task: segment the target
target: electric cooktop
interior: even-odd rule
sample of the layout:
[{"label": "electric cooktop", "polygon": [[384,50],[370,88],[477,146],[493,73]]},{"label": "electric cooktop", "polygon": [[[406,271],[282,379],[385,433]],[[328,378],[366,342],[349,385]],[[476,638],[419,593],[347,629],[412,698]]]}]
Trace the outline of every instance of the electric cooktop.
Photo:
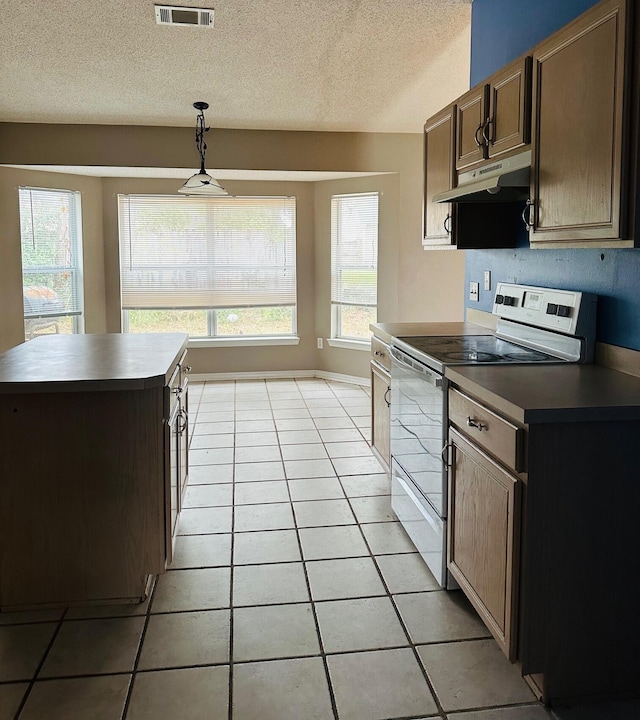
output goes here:
[{"label": "electric cooktop", "polygon": [[492,335],[467,335],[448,337],[431,336],[417,337],[401,337],[397,339],[422,354],[445,365],[492,364],[515,363],[560,363],[562,359],[536,350],[523,347]]}]

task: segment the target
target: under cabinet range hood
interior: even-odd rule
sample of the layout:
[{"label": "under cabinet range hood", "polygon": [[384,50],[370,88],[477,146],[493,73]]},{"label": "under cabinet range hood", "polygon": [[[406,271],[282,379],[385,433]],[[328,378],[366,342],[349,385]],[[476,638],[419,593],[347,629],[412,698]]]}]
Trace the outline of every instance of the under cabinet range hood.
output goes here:
[{"label": "under cabinet range hood", "polygon": [[514,202],[529,199],[529,189],[531,158],[531,150],[473,169],[459,175],[457,188],[433,195],[433,202],[481,203],[488,202]]}]

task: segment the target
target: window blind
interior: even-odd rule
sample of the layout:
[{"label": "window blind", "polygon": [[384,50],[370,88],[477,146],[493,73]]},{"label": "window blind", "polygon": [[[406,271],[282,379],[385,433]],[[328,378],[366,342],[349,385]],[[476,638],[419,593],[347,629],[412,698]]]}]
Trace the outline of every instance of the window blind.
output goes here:
[{"label": "window blind", "polygon": [[295,258],[296,214],[295,197],[237,197],[203,198],[143,195],[119,195],[119,226],[121,261],[122,309],[179,308],[227,308],[292,305],[296,303],[296,262]]},{"label": "window blind", "polygon": [[82,310],[80,234],[80,192],[20,187],[19,194],[24,313],[26,319],[80,315]]},{"label": "window blind", "polygon": [[332,267],[331,298],[333,303],[376,307],[377,301],[378,208],[378,192],[365,194],[334,196],[331,202],[331,263]]}]

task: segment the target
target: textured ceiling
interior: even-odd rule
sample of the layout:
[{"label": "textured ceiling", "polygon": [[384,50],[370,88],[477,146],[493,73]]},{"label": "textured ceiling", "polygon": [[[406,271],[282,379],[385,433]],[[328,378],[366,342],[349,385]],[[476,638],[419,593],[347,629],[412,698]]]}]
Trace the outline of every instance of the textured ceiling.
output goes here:
[{"label": "textured ceiling", "polygon": [[[426,118],[468,88],[471,0],[216,0],[201,5],[215,8],[215,29],[156,26],[152,0],[2,0],[0,31],[0,121],[188,126],[195,124],[194,100],[206,100],[211,106],[205,117],[212,127],[263,129],[392,132],[419,132]],[[177,5],[198,5],[188,0]]]}]

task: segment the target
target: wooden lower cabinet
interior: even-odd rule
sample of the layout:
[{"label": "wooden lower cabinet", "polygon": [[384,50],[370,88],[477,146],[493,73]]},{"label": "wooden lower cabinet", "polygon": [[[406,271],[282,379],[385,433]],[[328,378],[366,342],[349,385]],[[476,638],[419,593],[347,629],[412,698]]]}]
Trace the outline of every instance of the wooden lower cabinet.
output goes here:
[{"label": "wooden lower cabinet", "polygon": [[450,447],[448,537],[448,568],[508,658],[516,663],[538,697],[548,704],[583,703],[637,694],[640,671],[640,575],[636,572],[640,507],[640,442],[640,420],[608,420],[606,410],[573,420],[549,419],[525,424],[452,387],[449,391]]},{"label": "wooden lower cabinet", "polygon": [[384,462],[388,469],[390,465],[390,393],[391,377],[386,369],[372,361],[371,366],[372,408],[371,441],[372,447],[378,459]]},{"label": "wooden lower cabinet", "polygon": [[153,575],[164,572],[171,556],[180,510],[180,496],[186,485],[186,430],[178,412],[172,426],[169,421],[170,386],[113,390],[97,381],[88,389],[0,394],[0,432],[6,441],[0,461],[0,523],[4,540],[0,545],[0,610],[21,610],[91,604],[139,603],[146,597]]},{"label": "wooden lower cabinet", "polygon": [[519,510],[520,488],[519,480],[504,470],[479,449],[463,438],[459,433],[452,429],[449,437],[453,449],[449,491],[449,523],[448,527],[449,569],[490,630],[508,658],[514,661],[516,650],[517,591],[518,569],[518,540],[520,532],[520,517]]}]

